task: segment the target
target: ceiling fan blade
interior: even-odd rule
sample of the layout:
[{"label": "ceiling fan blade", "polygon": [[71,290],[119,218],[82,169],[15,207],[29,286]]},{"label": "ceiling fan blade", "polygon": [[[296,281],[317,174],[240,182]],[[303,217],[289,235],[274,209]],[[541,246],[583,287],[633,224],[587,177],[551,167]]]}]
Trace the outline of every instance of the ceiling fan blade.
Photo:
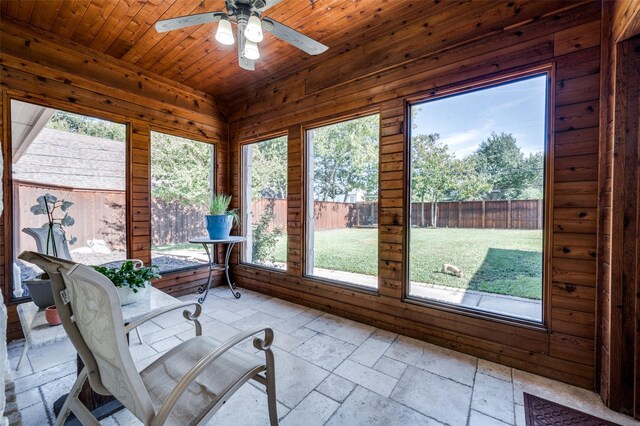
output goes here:
[{"label": "ceiling fan blade", "polygon": [[158,21],[155,26],[156,30],[159,32],[164,32],[184,28],[190,26],[198,25],[206,23],[219,21],[225,14],[222,12],[208,12],[210,13],[205,13],[162,20]]},{"label": "ceiling fan blade", "polygon": [[317,55],[326,51],[328,47],[287,26],[267,17],[262,18],[263,31],[270,31],[275,36],[287,42],[311,55]]}]

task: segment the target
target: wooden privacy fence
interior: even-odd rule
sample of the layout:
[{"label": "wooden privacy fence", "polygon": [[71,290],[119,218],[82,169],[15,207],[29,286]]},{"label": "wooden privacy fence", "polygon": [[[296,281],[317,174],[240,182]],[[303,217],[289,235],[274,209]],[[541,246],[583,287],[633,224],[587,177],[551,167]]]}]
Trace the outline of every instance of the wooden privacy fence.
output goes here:
[{"label": "wooden privacy fence", "polygon": [[[437,203],[437,227],[466,228],[513,229],[543,229],[543,200],[496,200],[494,201],[478,201],[444,202]],[[314,205],[314,229],[319,230],[376,225],[378,221],[378,212],[377,203],[373,202],[345,203],[316,201]],[[269,204],[273,202],[273,215],[272,224],[286,230],[286,200],[276,199],[263,199],[252,202],[253,222],[257,222]],[[432,203],[412,203],[412,226],[425,227],[432,226]]]},{"label": "wooden privacy fence", "polygon": [[[77,237],[77,242],[69,248],[87,247],[87,240],[101,239],[105,241],[112,250],[123,250],[126,245],[126,216],[125,191],[98,190],[92,189],[80,189],[60,186],[44,185],[19,181],[14,181],[13,190],[13,198],[14,206],[13,213],[14,231],[13,235],[15,252],[19,253],[24,250],[36,250],[34,239],[20,231],[26,227],[41,227],[47,220],[46,215],[35,215],[30,212],[31,206],[35,205],[38,197],[47,193],[74,203],[68,211],[69,215],[75,219],[75,224],[67,229],[67,238]],[[56,217],[61,212],[56,211]]]},{"label": "wooden privacy fence", "polygon": [[[334,202],[324,202],[316,201],[314,207],[314,229],[318,230],[335,229],[349,227],[355,227],[371,225],[373,226],[377,225],[378,215],[377,203],[371,202],[350,203]],[[273,210],[272,227],[278,227],[283,230],[286,230],[287,205],[285,199],[263,199],[252,202],[252,215],[253,223],[257,223],[272,203]]]},{"label": "wooden privacy fence", "polygon": [[151,223],[152,245],[166,245],[186,242],[191,238],[207,236],[204,220],[204,215],[208,213],[206,206],[196,207],[189,205],[184,205],[178,202],[167,202],[160,200],[152,199],[151,210]]},{"label": "wooden privacy fence", "polygon": [[[437,227],[466,228],[509,229],[543,229],[543,200],[496,200],[489,201],[437,202]],[[425,227],[432,225],[432,203],[424,203],[424,216],[422,212],[423,203],[412,203],[412,226]]]}]

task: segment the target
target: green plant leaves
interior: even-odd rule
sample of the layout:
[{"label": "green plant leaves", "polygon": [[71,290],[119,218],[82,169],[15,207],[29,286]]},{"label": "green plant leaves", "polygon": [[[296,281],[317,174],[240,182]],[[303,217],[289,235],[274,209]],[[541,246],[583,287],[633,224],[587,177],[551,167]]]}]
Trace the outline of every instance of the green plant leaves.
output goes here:
[{"label": "green plant leaves", "polygon": [[210,215],[224,215],[228,214],[228,208],[231,202],[232,196],[221,193],[222,194],[217,194],[213,196],[210,207]]},{"label": "green plant leaves", "polygon": [[118,267],[92,266],[95,270],[110,279],[113,284],[118,287],[129,287],[136,293],[138,292],[137,288],[141,288],[145,287],[145,282],[162,277],[157,271],[157,266],[135,268],[135,262],[128,260]]}]

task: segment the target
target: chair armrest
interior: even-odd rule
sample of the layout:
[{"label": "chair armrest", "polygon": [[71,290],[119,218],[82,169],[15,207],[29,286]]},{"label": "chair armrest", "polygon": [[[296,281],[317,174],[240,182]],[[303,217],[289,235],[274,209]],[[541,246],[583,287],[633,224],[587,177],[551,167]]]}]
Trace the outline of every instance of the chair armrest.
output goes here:
[{"label": "chair armrest", "polygon": [[183,315],[185,319],[194,322],[196,329],[196,336],[200,336],[202,332],[200,323],[198,319],[202,310],[201,305],[195,301],[179,303],[155,310],[151,312],[144,317],[132,322],[125,326],[125,332],[128,333],[148,321],[159,316],[172,311],[188,307],[193,305],[195,308],[193,313],[185,309]]},{"label": "chair armrest", "polygon": [[273,340],[274,334],[272,329],[268,327],[257,327],[237,334],[226,341],[220,346],[198,361],[183,377],[178,383],[165,402],[154,421],[157,424],[163,424],[173,409],[179,399],[190,383],[198,377],[204,369],[223,354],[234,346],[250,337],[263,331],[265,335],[264,339],[256,337],[253,342],[255,348],[271,353],[270,347]]}]

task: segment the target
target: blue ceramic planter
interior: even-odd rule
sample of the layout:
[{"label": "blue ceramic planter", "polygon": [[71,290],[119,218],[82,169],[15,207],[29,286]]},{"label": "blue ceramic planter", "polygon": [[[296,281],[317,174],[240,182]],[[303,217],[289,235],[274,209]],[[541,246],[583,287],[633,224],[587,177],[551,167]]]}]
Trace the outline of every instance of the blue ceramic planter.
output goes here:
[{"label": "blue ceramic planter", "polygon": [[228,238],[233,224],[233,216],[227,215],[205,215],[205,222],[208,234],[210,239],[215,240],[219,240]]}]

